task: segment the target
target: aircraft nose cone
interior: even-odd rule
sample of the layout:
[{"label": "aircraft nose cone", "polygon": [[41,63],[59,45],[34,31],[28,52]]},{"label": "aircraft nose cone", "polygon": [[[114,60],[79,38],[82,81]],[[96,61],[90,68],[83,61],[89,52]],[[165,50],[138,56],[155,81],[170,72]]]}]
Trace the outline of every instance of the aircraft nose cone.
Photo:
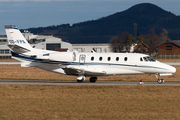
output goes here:
[{"label": "aircraft nose cone", "polygon": [[176,68],[171,66],[171,70],[170,68],[171,73],[175,73],[176,72]]}]

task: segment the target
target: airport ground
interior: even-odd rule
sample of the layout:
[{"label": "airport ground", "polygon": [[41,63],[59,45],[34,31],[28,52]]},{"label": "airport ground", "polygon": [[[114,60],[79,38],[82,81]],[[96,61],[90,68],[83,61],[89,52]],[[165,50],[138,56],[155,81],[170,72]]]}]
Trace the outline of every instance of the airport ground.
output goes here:
[{"label": "airport ground", "polygon": [[135,86],[61,86],[53,85],[55,86],[25,85],[0,85],[0,119],[9,120],[73,120],[132,120],[152,120],[150,119],[159,120],[176,120],[180,119],[180,105],[179,103],[180,99],[179,92],[180,87],[174,86],[139,86],[141,85]]},{"label": "airport ground", "polygon": [[[95,120],[101,120],[108,119],[117,120],[121,119],[125,120],[136,119],[142,120],[147,119],[156,119],[169,120],[180,119],[180,103],[179,105],[180,97],[180,86],[146,86],[142,85],[128,86],[124,85],[114,86],[92,86],[80,85],[76,86],[70,85],[0,85],[0,119],[9,120],[13,119],[14,120],[29,120],[27,119],[34,120],[58,119],[67,120],[80,120],[84,119]],[[40,80],[48,80],[59,81],[64,80],[76,81],[76,77],[72,76],[67,76],[55,73],[48,72],[34,67],[30,68],[21,68],[20,65],[0,65],[0,79],[13,79],[20,80],[18,79]],[[158,79],[153,75],[135,75],[125,76],[115,76],[101,77],[97,80],[104,81],[113,81],[111,80],[120,81],[137,81],[137,82],[141,79],[144,81],[155,81]],[[176,66],[177,72],[173,76],[163,77],[166,81],[173,81],[180,82],[180,66]],[[172,62],[171,60],[166,62]]]}]

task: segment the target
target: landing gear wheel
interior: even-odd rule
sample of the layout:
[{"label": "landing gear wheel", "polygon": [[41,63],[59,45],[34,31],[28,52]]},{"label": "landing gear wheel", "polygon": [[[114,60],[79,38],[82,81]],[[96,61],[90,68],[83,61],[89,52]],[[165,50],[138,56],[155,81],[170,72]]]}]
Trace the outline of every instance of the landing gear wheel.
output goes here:
[{"label": "landing gear wheel", "polygon": [[85,80],[85,76],[80,76],[77,78],[77,82],[80,83],[84,82]]},{"label": "landing gear wheel", "polygon": [[160,84],[161,84],[165,81],[162,79],[161,78],[161,77],[159,73],[155,74],[155,75],[158,79],[157,83],[158,82]]},{"label": "landing gear wheel", "polygon": [[85,80],[77,80],[78,83],[81,83]]},{"label": "landing gear wheel", "polygon": [[164,80],[162,79],[158,79],[157,83],[158,82],[160,84],[162,84]]},{"label": "landing gear wheel", "polygon": [[91,83],[95,83],[97,81],[97,77],[91,77],[90,80]]}]

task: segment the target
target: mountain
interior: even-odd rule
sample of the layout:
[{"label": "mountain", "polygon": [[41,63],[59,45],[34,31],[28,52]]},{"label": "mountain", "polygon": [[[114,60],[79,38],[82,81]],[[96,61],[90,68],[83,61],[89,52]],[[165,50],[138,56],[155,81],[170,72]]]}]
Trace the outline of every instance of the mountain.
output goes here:
[{"label": "mountain", "polygon": [[169,33],[169,37],[172,39],[180,39],[180,16],[176,16],[176,15],[170,12],[166,11],[159,7],[153,4],[147,3],[141,3],[143,4],[139,4],[135,5],[128,9],[124,11],[113,14],[106,17],[100,18],[101,19],[87,21],[74,24],[71,26],[68,24],[36,28],[29,28],[28,30],[35,34],[53,34],[53,35],[61,38],[65,41],[67,40],[71,43],[109,43],[110,39],[114,36],[123,32],[126,31],[134,36],[134,23],[138,23],[138,33],[139,35],[144,34],[148,34],[148,31],[152,28],[154,28],[157,34],[161,33],[163,28],[165,28]]}]

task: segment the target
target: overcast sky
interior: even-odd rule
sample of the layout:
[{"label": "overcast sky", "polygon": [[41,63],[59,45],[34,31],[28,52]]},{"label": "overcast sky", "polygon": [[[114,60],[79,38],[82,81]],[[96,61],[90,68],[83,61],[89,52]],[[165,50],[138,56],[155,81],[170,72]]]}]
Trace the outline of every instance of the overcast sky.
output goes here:
[{"label": "overcast sky", "polygon": [[44,27],[52,25],[58,25],[68,23],[72,24],[75,23],[91,20],[95,20],[99,18],[107,16],[127,9],[134,5],[141,3],[151,3],[156,5],[167,11],[169,11],[175,14],[176,15],[180,15],[180,10],[179,8],[180,4],[180,0],[0,0],[0,34],[5,34],[4,27],[4,25],[15,25],[20,29],[24,29],[32,27]]}]

